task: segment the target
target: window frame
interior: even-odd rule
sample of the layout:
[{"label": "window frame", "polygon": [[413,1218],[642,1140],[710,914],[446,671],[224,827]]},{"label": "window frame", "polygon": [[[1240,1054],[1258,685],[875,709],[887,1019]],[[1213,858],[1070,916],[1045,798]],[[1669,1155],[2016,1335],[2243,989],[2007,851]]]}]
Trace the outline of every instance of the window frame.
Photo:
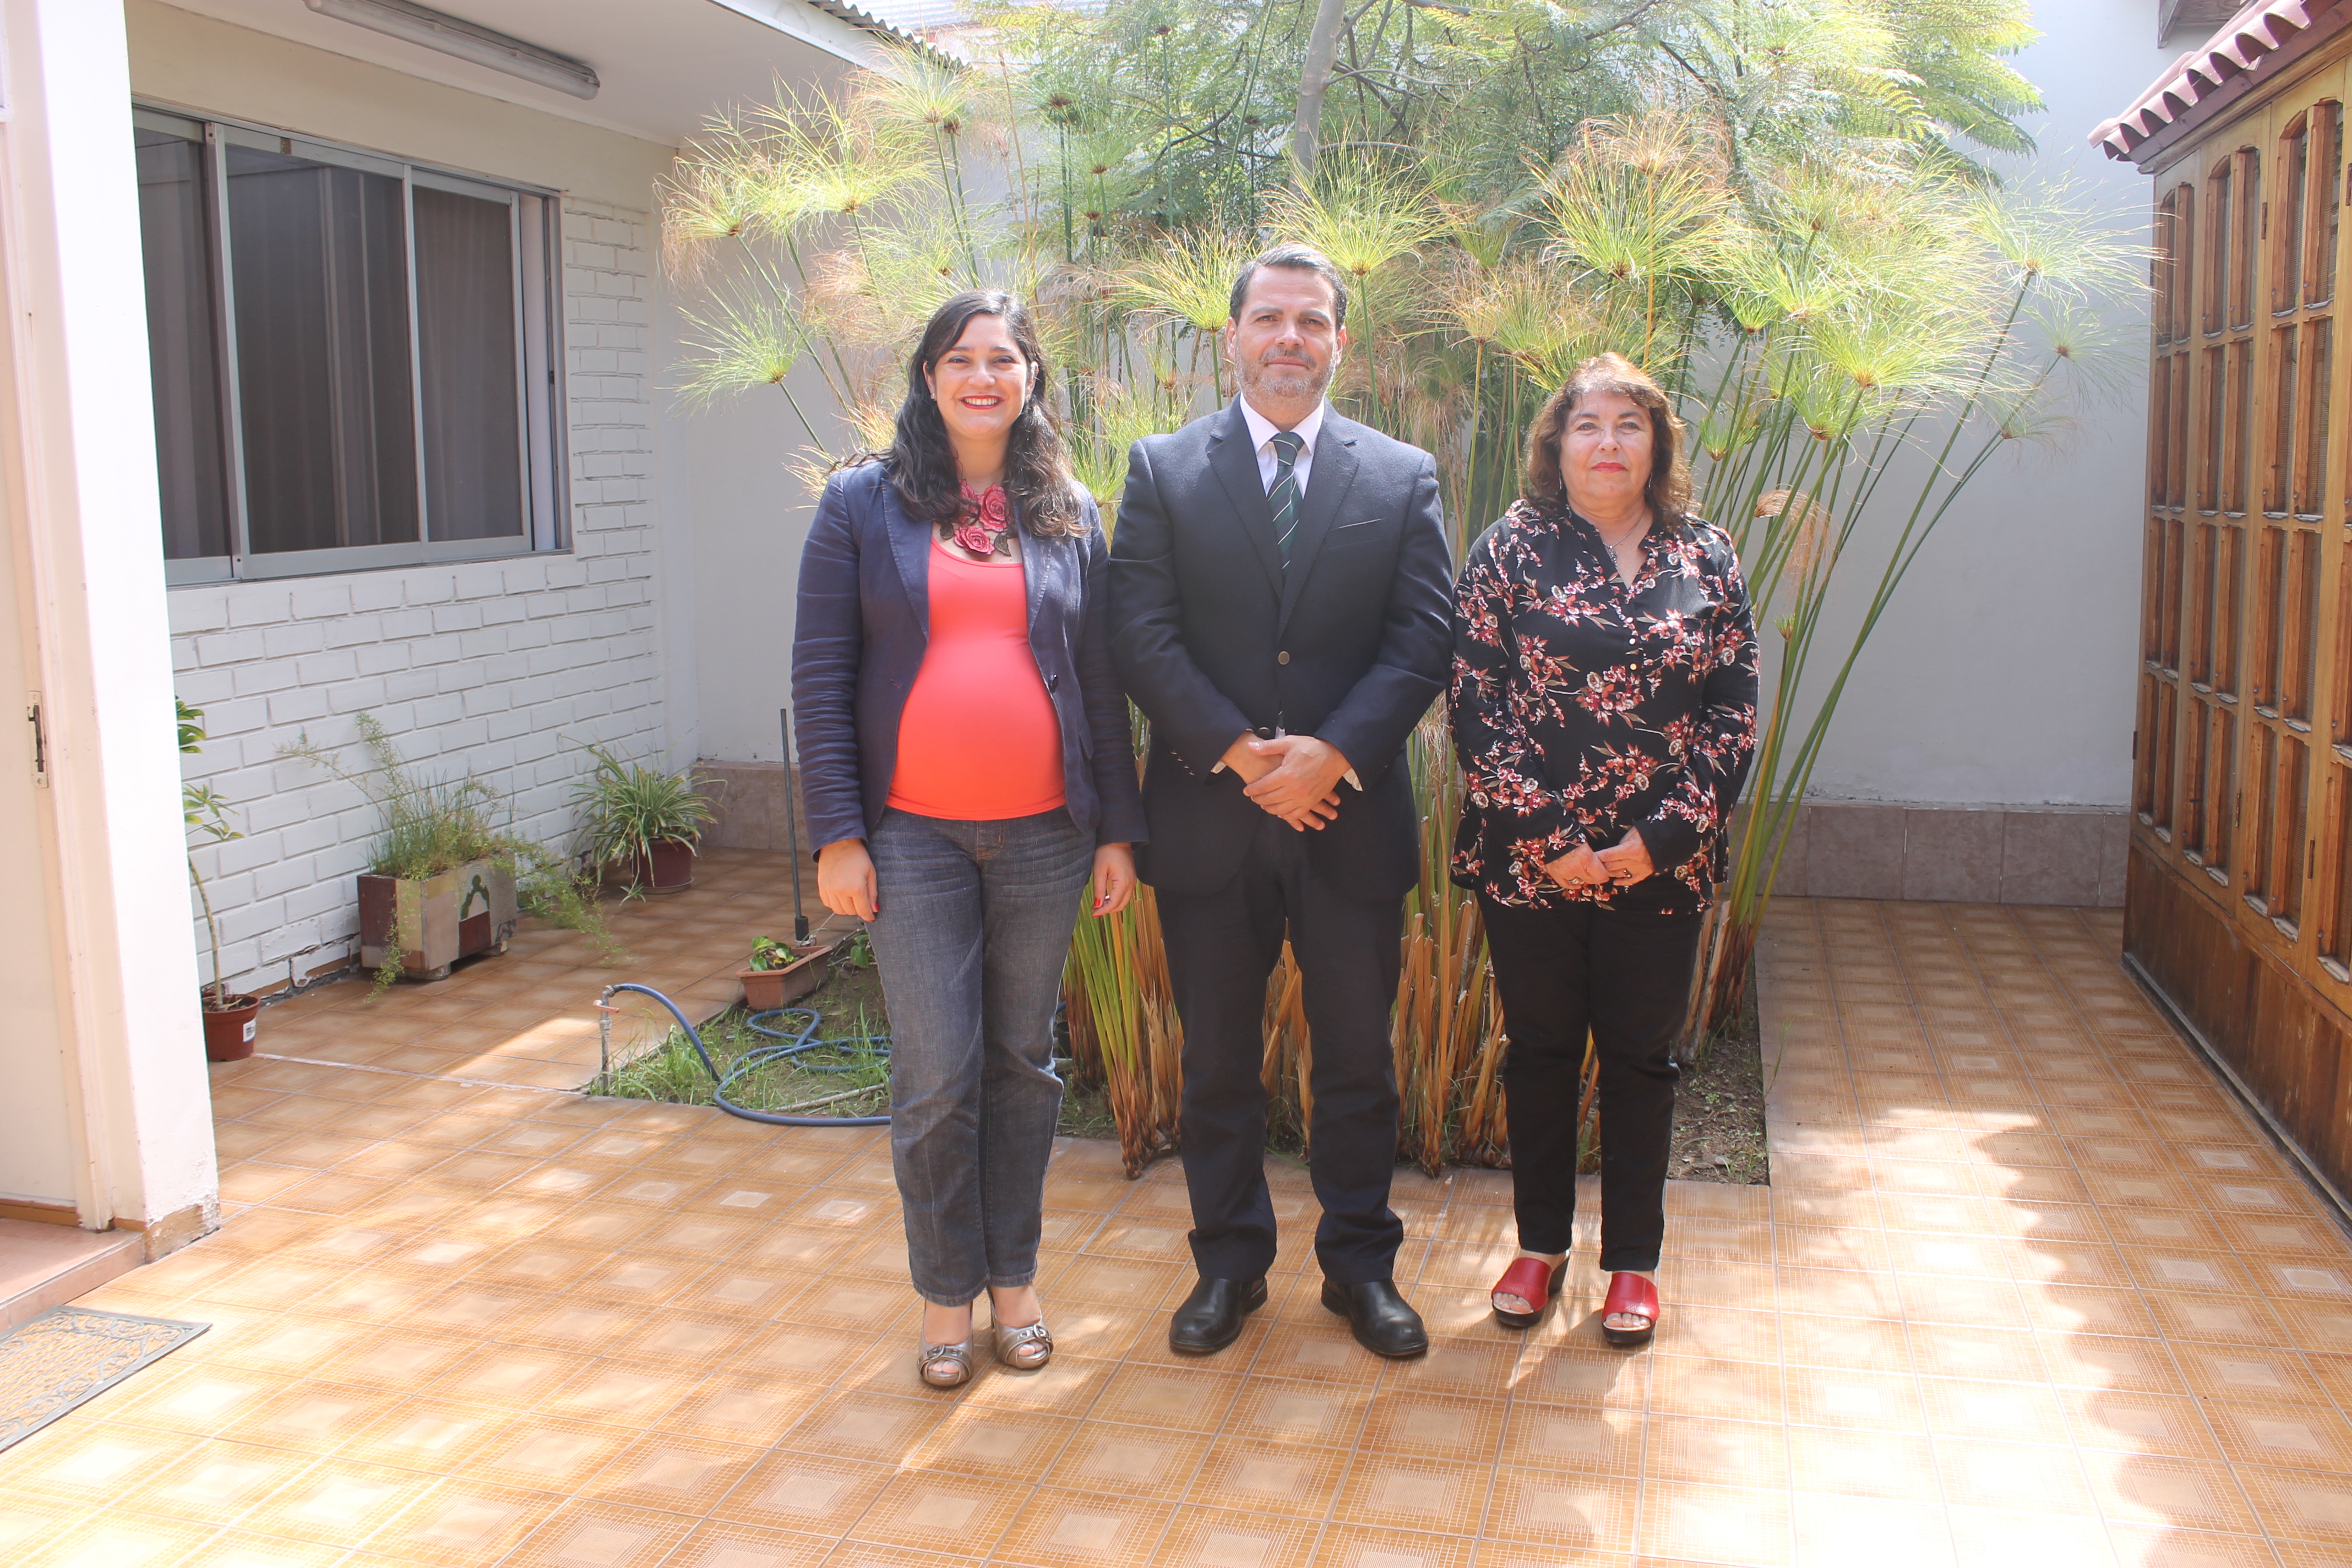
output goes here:
[{"label": "window frame", "polygon": [[[134,100],[134,128],[183,137],[198,145],[207,219],[207,263],[227,494],[230,553],[164,560],[167,586],[311,576],[569,552],[568,393],[563,333],[560,192],[522,182],[495,179],[298,133]],[[226,149],[240,145],[401,180],[408,317],[411,419],[417,471],[417,541],[267,552],[251,550],[234,293],[235,240],[229,223]],[[523,532],[489,539],[434,539],[426,471],[415,197],[417,188],[445,191],[508,207],[515,322],[520,495]]]}]

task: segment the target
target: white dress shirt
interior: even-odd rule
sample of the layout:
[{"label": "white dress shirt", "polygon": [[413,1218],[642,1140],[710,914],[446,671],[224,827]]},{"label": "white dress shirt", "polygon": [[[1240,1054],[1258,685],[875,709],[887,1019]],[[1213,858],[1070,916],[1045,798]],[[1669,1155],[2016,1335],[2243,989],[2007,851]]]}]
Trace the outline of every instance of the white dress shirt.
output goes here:
[{"label": "white dress shirt", "polygon": [[[1244,395],[1238,397],[1244,417],[1253,441],[1263,486],[1269,493],[1276,480],[1279,460],[1273,438],[1279,428],[1257,411]],[[1302,505],[1307,488],[1315,447],[1328,403],[1319,401],[1314,409],[1291,429],[1304,443],[1293,465],[1293,481]],[[1347,783],[1360,792],[1361,784],[1352,766],[1342,775]],[[1213,773],[1225,770],[1222,760],[1212,769]]]},{"label": "white dress shirt", "polygon": [[[1278,428],[1251,405],[1245,395],[1239,397],[1243,415],[1254,445],[1264,489],[1270,492],[1276,476],[1278,457],[1272,440]],[[1293,474],[1297,493],[1302,501],[1307,492],[1316,443],[1328,404],[1319,401],[1316,407],[1292,429],[1304,444],[1294,464]]]}]

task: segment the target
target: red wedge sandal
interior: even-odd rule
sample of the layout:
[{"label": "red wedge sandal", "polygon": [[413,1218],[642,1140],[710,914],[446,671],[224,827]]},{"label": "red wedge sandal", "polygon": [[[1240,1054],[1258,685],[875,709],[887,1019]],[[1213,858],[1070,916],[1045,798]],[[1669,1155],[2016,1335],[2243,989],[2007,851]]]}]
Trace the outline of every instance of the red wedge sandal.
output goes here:
[{"label": "red wedge sandal", "polygon": [[[1489,1298],[1496,1321],[1514,1329],[1527,1329],[1538,1322],[1558,1293],[1566,1268],[1565,1258],[1559,1266],[1547,1266],[1540,1258],[1523,1257],[1513,1261],[1493,1288]],[[1507,1310],[1493,1298],[1511,1296],[1529,1304],[1531,1310],[1524,1311]]]},{"label": "red wedge sandal", "polygon": [[[1659,1299],[1654,1283],[1633,1272],[1614,1272],[1602,1309],[1602,1332],[1607,1342],[1612,1347],[1625,1349],[1638,1348],[1651,1342],[1660,1315]],[[1608,1319],[1620,1314],[1639,1317],[1646,1320],[1639,1329],[1622,1329],[1610,1326]]]}]

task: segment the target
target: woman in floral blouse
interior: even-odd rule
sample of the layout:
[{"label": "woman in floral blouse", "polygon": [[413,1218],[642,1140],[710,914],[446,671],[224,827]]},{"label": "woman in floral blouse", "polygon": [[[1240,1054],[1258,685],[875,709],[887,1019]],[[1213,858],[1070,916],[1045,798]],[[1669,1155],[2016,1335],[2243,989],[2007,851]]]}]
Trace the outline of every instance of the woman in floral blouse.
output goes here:
[{"label": "woman in floral blouse", "polygon": [[1664,1232],[1663,1198],[1677,1071],[1670,1052],[1686,1005],[1706,907],[1724,864],[1724,824],[1744,781],[1754,744],[1759,662],[1748,599],[1731,542],[1720,529],[1688,515],[1690,483],[1678,423],[1654,381],[1612,353],[1584,362],[1538,414],[1530,431],[1520,499],[1470,549],[1457,585],[1450,712],[1467,795],[1453,861],[1454,880],[1477,890],[1510,1044],[1505,1067],[1520,1254],[1493,1289],[1496,1316],[1509,1326],[1532,1326],[1559,1292],[1572,1230],[1580,1071],[1588,1028],[1598,1052],[1602,1197],[1601,1268],[1611,1276],[1602,1328],[1612,1345],[1635,1347],[1649,1341],[1660,1315],[1654,1279]]}]

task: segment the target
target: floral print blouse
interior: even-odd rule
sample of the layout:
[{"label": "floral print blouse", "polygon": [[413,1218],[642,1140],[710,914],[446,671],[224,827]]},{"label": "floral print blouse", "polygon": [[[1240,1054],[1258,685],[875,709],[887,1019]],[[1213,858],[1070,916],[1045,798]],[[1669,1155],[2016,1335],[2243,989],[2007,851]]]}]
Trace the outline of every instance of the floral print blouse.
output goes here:
[{"label": "floral print blouse", "polygon": [[[1649,530],[1635,582],[1626,586],[1597,530],[1563,503],[1519,500],[1471,546],[1456,588],[1449,710],[1466,792],[1452,863],[1454,880],[1510,906],[1559,908],[1577,900],[1618,909],[1684,913],[1704,910],[1725,868],[1724,825],[1751,762],[1757,727],[1758,649],[1747,590],[1728,535],[1702,521]],[[1581,842],[1599,851],[1620,842],[1627,827],[1638,827],[1656,871],[1638,885],[1562,889],[1543,869]]]}]

